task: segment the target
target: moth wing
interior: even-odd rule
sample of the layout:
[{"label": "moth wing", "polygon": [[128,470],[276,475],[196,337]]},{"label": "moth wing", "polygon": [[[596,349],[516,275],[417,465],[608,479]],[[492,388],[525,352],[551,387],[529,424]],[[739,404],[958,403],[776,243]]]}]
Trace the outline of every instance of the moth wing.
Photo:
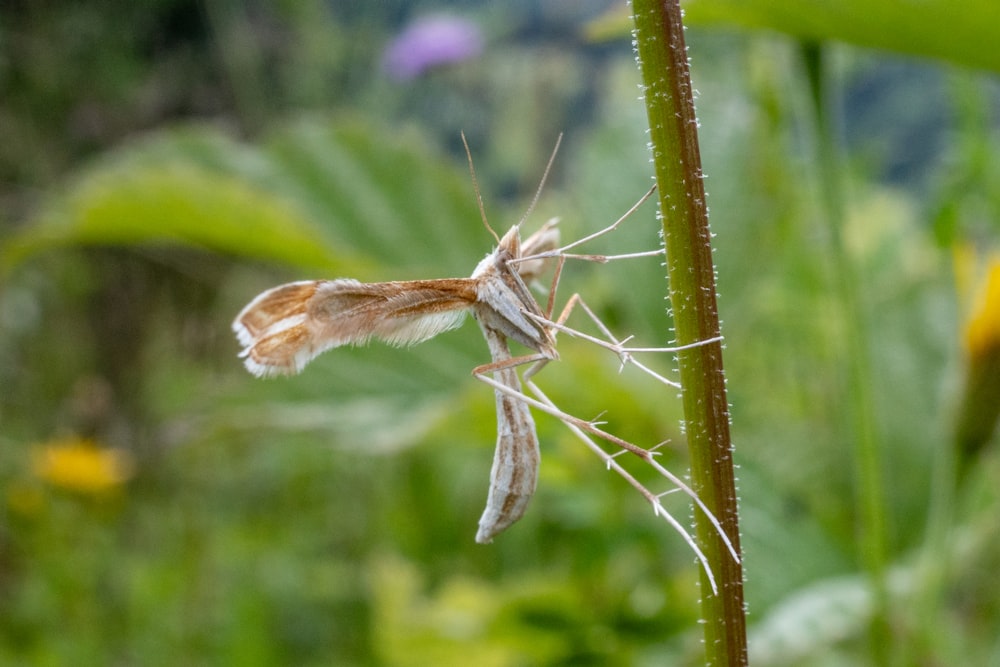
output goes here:
[{"label": "moth wing", "polygon": [[258,376],[298,373],[308,362],[326,350],[347,344],[363,344],[374,337],[395,345],[415,344],[460,325],[475,296],[470,280],[460,279],[374,283],[363,283],[349,278],[329,281],[305,281],[278,286],[259,295],[236,318],[232,326],[244,349],[240,355],[249,371]]}]

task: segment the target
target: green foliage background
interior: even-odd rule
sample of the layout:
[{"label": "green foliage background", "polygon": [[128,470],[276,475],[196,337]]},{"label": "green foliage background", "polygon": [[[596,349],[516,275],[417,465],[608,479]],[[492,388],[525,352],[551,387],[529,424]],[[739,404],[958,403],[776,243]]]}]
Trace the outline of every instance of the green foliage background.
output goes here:
[{"label": "green foliage background", "polygon": [[[481,57],[405,82],[392,81],[378,66],[381,49],[406,19],[442,5],[381,2],[371,7],[282,2],[268,7],[169,0],[131,4],[114,14],[91,4],[0,9],[0,662],[15,664],[698,664],[697,591],[691,553],[646,504],[553,420],[538,415],[543,475],[527,517],[486,548],[472,542],[485,494],[496,424],[490,391],[468,372],[486,359],[486,348],[474,325],[411,349],[343,349],[324,355],[300,377],[255,381],[236,360],[229,323],[259,291],[285,280],[351,275],[365,281],[468,275],[492,241],[480,223],[458,131],[468,134],[492,226],[501,231],[521,217],[559,130],[567,133],[554,173],[527,229],[560,215],[564,237],[575,238],[612,222],[647,189],[651,172],[637,74],[618,16],[602,16],[590,8],[446,6],[475,20],[488,32]],[[977,32],[962,32],[959,19],[915,22],[897,2],[869,3],[849,35],[846,21],[822,27],[764,3],[691,2],[689,34],[714,230],[734,432],[739,463],[753,664],[864,664],[870,593],[854,544],[857,521],[845,394],[844,325],[834,304],[828,230],[821,224],[812,127],[794,37],[732,30],[729,23],[775,28],[814,40],[843,39],[942,59],[940,62],[827,45],[838,66],[849,199],[846,241],[865,285],[886,488],[900,664],[990,664],[997,661],[996,454],[987,449],[961,487],[947,518],[952,531],[940,583],[928,574],[925,562],[942,554],[926,532],[930,516],[945,503],[937,479],[950,445],[964,362],[960,356],[966,294],[955,288],[955,247],[995,248],[999,207],[998,88],[993,77],[960,66],[996,69],[996,52]],[[684,471],[679,401],[611,356],[568,338],[540,380],[561,407],[586,419],[601,414],[613,432],[646,447],[668,439],[663,463]],[[605,265],[570,264],[563,286],[582,293],[616,332],[664,345],[670,337],[662,268],[655,258]],[[135,458],[135,474],[125,485],[89,495],[46,483],[33,467],[33,455],[66,436],[92,438]],[[595,253],[633,252],[657,245],[655,212],[648,207],[591,247]],[[962,10],[961,25],[996,33],[991,3]],[[863,36],[909,34],[906,48]],[[668,374],[670,357],[648,360]]]}]

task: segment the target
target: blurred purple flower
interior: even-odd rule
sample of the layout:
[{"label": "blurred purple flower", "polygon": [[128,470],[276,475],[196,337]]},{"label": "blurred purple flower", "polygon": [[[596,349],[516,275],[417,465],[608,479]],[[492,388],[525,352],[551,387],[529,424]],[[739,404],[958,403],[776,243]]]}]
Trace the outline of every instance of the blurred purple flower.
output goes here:
[{"label": "blurred purple flower", "polygon": [[445,15],[436,15],[418,19],[405,28],[389,45],[383,54],[383,69],[396,80],[407,80],[415,78],[428,69],[440,65],[462,61],[479,55],[483,48],[483,37],[477,25],[469,20]]}]

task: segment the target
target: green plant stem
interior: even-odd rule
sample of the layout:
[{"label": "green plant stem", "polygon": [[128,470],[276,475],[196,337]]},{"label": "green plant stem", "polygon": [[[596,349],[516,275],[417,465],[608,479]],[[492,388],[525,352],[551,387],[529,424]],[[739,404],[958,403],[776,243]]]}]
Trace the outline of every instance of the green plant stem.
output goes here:
[{"label": "green plant stem", "polygon": [[829,231],[833,267],[836,273],[833,282],[842,317],[847,369],[846,399],[854,444],[854,461],[857,511],[859,519],[858,549],[859,559],[871,578],[874,603],[870,637],[874,665],[889,665],[893,654],[889,621],[889,596],[886,578],[887,564],[887,521],[883,490],[885,486],[880,440],[874,410],[871,358],[867,343],[869,336],[868,318],[860,294],[857,272],[845,242],[844,190],[834,129],[829,112],[831,106],[823,50],[817,43],[806,43],[801,49],[810,86],[817,138],[818,175],[821,183],[821,196]]},{"label": "green plant stem", "polygon": [[[953,439],[949,446],[940,443],[933,456],[930,501],[925,539],[921,554],[921,588],[914,615],[919,625],[915,635],[923,642],[924,654],[937,657],[939,663],[948,665],[952,646],[946,633],[940,632],[942,609],[941,601],[946,598],[949,574],[955,572],[960,555],[956,538],[957,511],[963,486],[981,448],[989,442],[1000,397],[981,394],[1000,373],[1000,363],[978,369],[967,359],[965,386],[955,419]],[[936,231],[940,245],[953,246],[959,241],[958,210],[965,196],[978,190],[977,182],[984,178],[984,171],[992,158],[990,135],[992,131],[990,103],[970,72],[955,72],[950,75],[950,91],[957,118],[958,131],[955,143],[960,157],[944,192],[939,195],[945,209],[937,214]],[[959,276],[953,275],[954,283],[960,284]]]},{"label": "green plant stem", "polygon": [[[678,0],[633,0],[635,35],[643,83],[663,223],[669,286],[677,343],[683,345],[719,336],[714,268],[691,82]],[[691,459],[692,486],[718,519],[735,548],[739,551],[738,511],[721,343],[713,342],[678,352],[686,432]],[[718,594],[713,593],[704,572],[701,579],[706,658],[706,665],[746,665],[747,655],[742,566],[729,553],[723,541],[704,514],[695,513],[696,536],[718,582]]]}]

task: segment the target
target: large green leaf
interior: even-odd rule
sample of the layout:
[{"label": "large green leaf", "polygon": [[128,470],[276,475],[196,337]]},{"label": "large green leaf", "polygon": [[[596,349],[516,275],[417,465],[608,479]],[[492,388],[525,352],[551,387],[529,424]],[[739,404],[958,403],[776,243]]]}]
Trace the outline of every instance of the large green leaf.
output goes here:
[{"label": "large green leaf", "polygon": [[246,172],[253,165],[267,167],[259,152],[238,144],[217,133],[187,130],[168,132],[112,154],[85,169],[64,191],[56,195],[24,229],[4,244],[0,265],[7,271],[40,251],[77,245],[109,245],[130,246],[150,244],[191,246],[230,255],[315,267],[335,267],[343,262],[322,230],[296,203],[272,189],[262,188],[243,173],[223,166],[220,157],[241,165]]},{"label": "large green leaf", "polygon": [[282,128],[266,141],[267,154],[286,176],[289,195],[329,225],[340,241],[392,264],[397,275],[377,277],[381,279],[416,277],[423,278],[468,275],[492,241],[480,222],[470,178],[454,163],[433,150],[416,131],[389,131],[362,123],[342,120],[337,122],[300,121]]},{"label": "large green leaf", "polygon": [[244,182],[191,165],[174,164],[130,173],[103,173],[81,184],[63,201],[48,211],[6,247],[3,259],[8,268],[35,253],[56,246],[81,245],[131,245],[149,243],[174,243],[253,258],[317,266],[335,265],[336,261],[314,226],[286,202],[255,190]]},{"label": "large green leaf", "polygon": [[811,40],[838,40],[861,46],[947,60],[967,66],[1000,71],[1000,2],[993,0],[974,0],[958,3],[945,0],[766,0],[689,0],[684,3],[686,21],[691,25],[726,23],[753,28],[768,28]]},{"label": "large green leaf", "polygon": [[214,129],[188,128],[164,132],[112,153],[86,168],[17,234],[6,240],[0,255],[0,269],[9,270],[44,249],[77,245],[118,245],[169,244],[196,247],[228,255],[283,264],[327,275],[351,275],[373,279],[372,263],[362,259],[377,256],[414,271],[444,271],[443,275],[467,275],[491,240],[480,224],[470,183],[460,170],[432,152],[413,134],[392,136],[358,122],[302,121],[280,129],[261,147],[239,143]]},{"label": "large green leaf", "polygon": [[[746,28],[775,30],[806,40],[847,42],[858,46],[950,61],[963,66],[1000,71],[1000,50],[994,47],[1000,43],[1000,4],[994,0],[972,0],[958,4],[944,0],[839,0],[832,2],[821,0],[684,0],[685,24],[692,26],[734,25]],[[619,38],[630,31],[632,23],[627,13],[616,9],[588,24],[586,32],[589,38],[597,41]]]}]

